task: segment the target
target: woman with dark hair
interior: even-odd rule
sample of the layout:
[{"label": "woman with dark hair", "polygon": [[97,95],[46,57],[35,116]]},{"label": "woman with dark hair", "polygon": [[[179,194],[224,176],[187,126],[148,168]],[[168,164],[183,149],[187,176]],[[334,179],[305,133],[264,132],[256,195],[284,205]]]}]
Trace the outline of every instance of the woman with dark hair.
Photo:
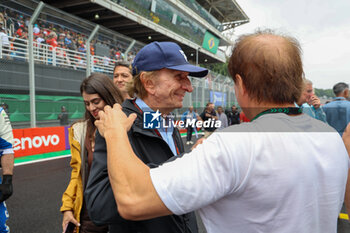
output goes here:
[{"label": "woman with dark hair", "polygon": [[102,110],[106,105],[113,106],[113,104],[117,103],[121,104],[123,100],[121,93],[115,86],[110,78],[103,74],[95,73],[84,79],[80,87],[80,91],[83,98],[86,110],[84,120],[74,123],[69,130],[69,139],[72,157],[70,162],[72,169],[71,178],[68,186],[62,197],[62,205],[60,210],[63,214],[63,220],[62,225],[64,232],[69,222],[73,223],[76,227],[76,232],[83,233],[99,232],[103,233],[108,232],[108,226],[97,226],[90,220],[83,197],[83,193],[85,188],[92,162],[95,142],[95,136],[96,128],[94,124],[95,120],[99,119],[98,112]]}]

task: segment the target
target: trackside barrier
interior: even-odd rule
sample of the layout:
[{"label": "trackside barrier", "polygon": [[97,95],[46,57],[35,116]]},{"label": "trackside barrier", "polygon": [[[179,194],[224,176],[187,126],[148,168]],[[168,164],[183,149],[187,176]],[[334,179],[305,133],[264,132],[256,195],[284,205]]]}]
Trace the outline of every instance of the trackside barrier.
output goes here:
[{"label": "trackside barrier", "polygon": [[15,158],[32,155],[61,151],[70,149],[68,135],[68,126],[60,126],[58,127],[51,127],[35,128],[13,129],[14,141],[13,145]]}]

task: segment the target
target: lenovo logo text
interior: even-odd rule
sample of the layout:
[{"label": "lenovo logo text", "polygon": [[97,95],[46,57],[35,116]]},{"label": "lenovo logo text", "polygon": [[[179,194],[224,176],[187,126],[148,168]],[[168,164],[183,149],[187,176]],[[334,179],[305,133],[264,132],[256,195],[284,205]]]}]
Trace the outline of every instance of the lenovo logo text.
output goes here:
[{"label": "lenovo logo text", "polygon": [[46,147],[59,145],[60,139],[58,135],[54,134],[52,135],[40,136],[36,136],[32,138],[30,137],[14,138],[14,144],[13,146],[15,151],[18,150],[22,149],[22,150],[35,148],[39,148],[43,146]]}]

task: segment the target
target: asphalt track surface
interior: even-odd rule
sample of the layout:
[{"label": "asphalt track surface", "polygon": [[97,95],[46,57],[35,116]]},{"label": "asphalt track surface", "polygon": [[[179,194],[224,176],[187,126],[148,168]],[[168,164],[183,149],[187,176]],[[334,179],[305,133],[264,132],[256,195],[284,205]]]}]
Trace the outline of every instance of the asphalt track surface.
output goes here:
[{"label": "asphalt track surface", "polygon": [[[9,210],[10,218],[7,223],[10,227],[12,233],[61,233],[62,229],[61,225],[62,215],[59,211],[61,203],[61,196],[68,184],[71,170],[69,163],[70,157],[24,165],[16,166],[13,179],[14,193],[12,197],[6,202]],[[350,233],[350,223],[346,220],[338,220],[338,233]],[[199,221],[199,232],[204,233],[206,232],[202,224]],[[186,146],[186,151],[190,150],[190,146]]]}]

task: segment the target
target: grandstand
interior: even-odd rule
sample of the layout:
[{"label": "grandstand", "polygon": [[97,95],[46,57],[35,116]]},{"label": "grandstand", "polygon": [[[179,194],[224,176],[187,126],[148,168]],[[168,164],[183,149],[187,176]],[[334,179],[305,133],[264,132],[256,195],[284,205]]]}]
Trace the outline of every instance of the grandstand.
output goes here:
[{"label": "grandstand", "polygon": [[[225,32],[250,21],[248,17],[234,0],[217,0],[213,1],[201,0],[95,0],[44,0],[44,6],[33,25],[33,57],[31,58],[28,33],[30,20],[38,6],[39,2],[34,0],[8,0],[0,4],[0,24],[9,42],[3,44],[4,40],[0,40],[0,102],[9,103],[10,119],[17,127],[27,127],[30,119],[29,76],[29,69],[30,59],[34,61],[36,105],[36,117],[41,124],[55,124],[62,105],[68,106],[69,118],[73,120],[81,117],[84,111],[79,94],[79,86],[82,79],[90,72],[102,72],[112,76],[114,64],[119,59],[131,61],[139,49],[146,44],[153,41],[174,41],[182,47],[189,61],[194,64],[217,63],[226,62],[225,52],[221,47],[229,46],[233,43],[230,38],[225,36]],[[221,105],[228,106],[235,103],[231,78],[210,72],[204,80],[191,79],[195,90],[186,96],[184,102],[184,108],[192,105],[201,110],[209,100],[217,99]],[[87,40],[98,24],[99,27],[96,34],[88,44]]]}]

